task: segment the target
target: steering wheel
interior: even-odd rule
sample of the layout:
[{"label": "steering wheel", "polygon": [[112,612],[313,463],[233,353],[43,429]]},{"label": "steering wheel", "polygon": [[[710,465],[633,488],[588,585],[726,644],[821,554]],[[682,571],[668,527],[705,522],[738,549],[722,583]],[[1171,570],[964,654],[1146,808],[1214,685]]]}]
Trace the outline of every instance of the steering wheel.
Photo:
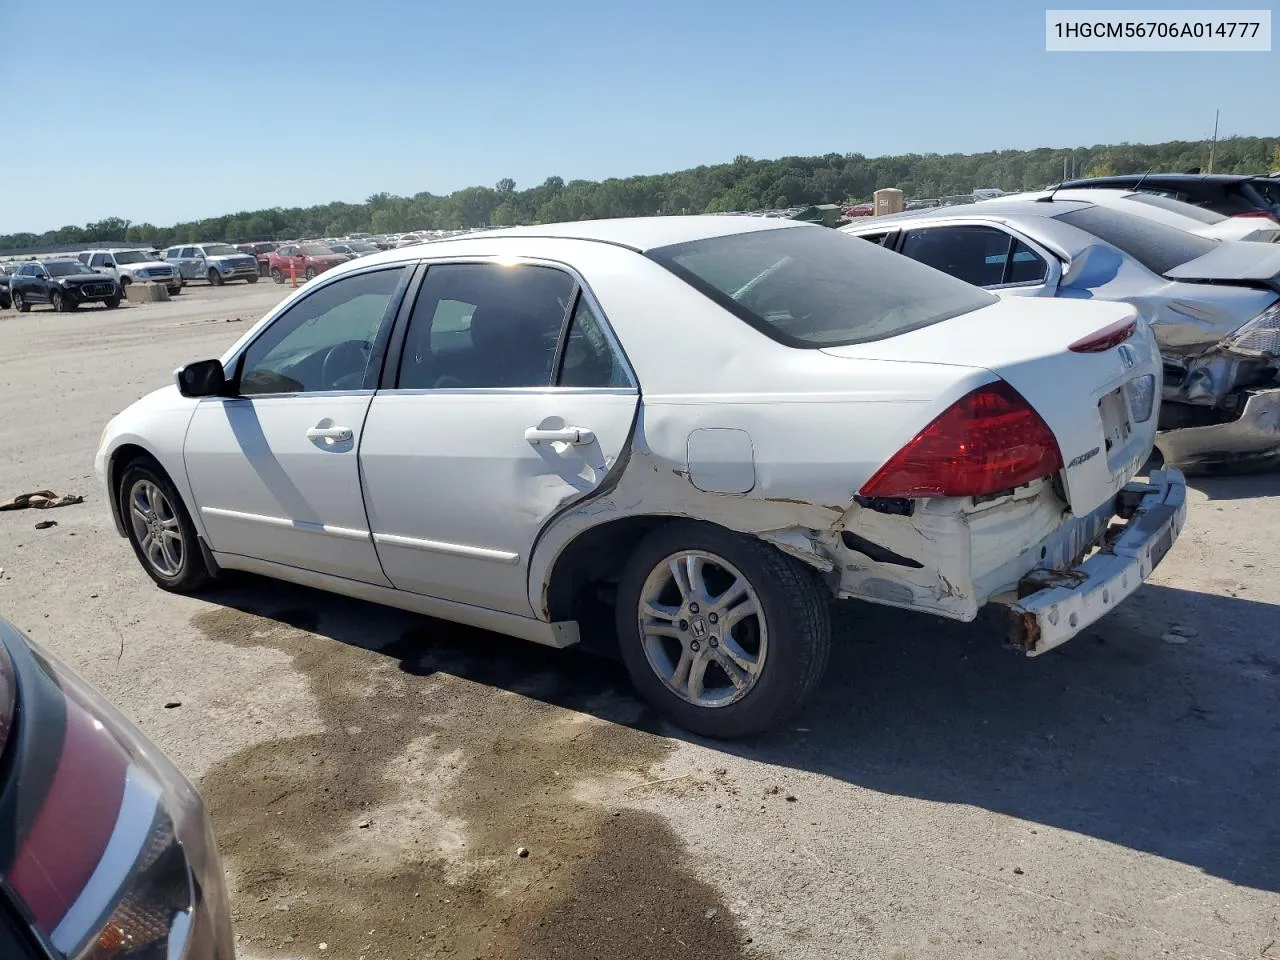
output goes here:
[{"label": "steering wheel", "polygon": [[327,351],[322,363],[321,380],[329,389],[357,389],[362,385],[372,345],[366,341],[348,340],[336,344]]}]

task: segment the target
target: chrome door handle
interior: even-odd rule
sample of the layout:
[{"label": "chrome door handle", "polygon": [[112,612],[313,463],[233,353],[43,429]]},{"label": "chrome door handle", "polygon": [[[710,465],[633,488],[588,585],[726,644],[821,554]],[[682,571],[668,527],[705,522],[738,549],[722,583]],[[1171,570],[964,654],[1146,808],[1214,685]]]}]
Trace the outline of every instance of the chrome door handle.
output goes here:
[{"label": "chrome door handle", "polygon": [[311,427],[306,430],[306,437],[312,440],[321,439],[336,442],[344,442],[352,439],[353,434],[351,429],[343,427],[331,427],[327,428]]},{"label": "chrome door handle", "polygon": [[537,444],[547,442],[564,442],[574,444],[589,444],[595,441],[595,436],[592,430],[576,427],[567,427],[556,429],[545,429],[530,427],[524,431],[524,438],[531,444]]}]

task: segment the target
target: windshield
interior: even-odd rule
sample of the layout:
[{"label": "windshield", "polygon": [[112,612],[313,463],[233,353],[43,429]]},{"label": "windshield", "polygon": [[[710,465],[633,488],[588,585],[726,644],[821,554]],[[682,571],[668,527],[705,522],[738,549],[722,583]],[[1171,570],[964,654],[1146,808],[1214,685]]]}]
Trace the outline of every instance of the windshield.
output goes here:
[{"label": "windshield", "polygon": [[1128,195],[1127,199],[1172,212],[1194,219],[1205,224],[1215,224],[1229,218],[1224,215],[1205,208],[1196,206],[1158,194],[1140,192]]},{"label": "windshield", "polygon": [[330,248],[326,246],[317,244],[305,244],[301,246],[301,251],[304,255],[311,256],[326,256],[333,255],[334,251]]},{"label": "windshield", "polygon": [[227,244],[209,244],[202,248],[206,256],[219,256],[238,255],[242,252]]},{"label": "windshield", "polygon": [[151,261],[152,257],[148,254],[142,251],[124,251],[114,254],[115,260],[117,264],[127,264]]},{"label": "windshield", "polygon": [[82,274],[94,274],[94,271],[77,261],[53,261],[43,264],[47,272],[51,277],[67,276]]},{"label": "windshield", "polygon": [[975,287],[888,250],[828,228],[815,226],[770,229],[695,241],[652,250],[647,255],[762,332],[787,345],[812,348],[857,343],[887,338],[993,304],[998,298]]},{"label": "windshield", "polygon": [[1055,218],[1095,236],[1128,254],[1152,272],[1162,275],[1183,264],[1207,254],[1217,246],[1218,241],[1201,237],[1148,219],[1096,206],[1088,207],[1060,214]]},{"label": "windshield", "polygon": [[379,249],[373,244],[365,242],[353,242],[346,245],[355,252],[375,252]]}]

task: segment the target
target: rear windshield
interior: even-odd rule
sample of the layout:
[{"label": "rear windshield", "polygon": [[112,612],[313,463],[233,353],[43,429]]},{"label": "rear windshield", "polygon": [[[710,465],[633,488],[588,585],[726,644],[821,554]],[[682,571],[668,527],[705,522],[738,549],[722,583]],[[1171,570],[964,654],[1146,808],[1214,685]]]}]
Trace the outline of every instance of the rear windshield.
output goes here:
[{"label": "rear windshield", "polygon": [[1084,208],[1060,214],[1055,218],[1093,235],[1128,254],[1152,272],[1162,275],[1183,264],[1207,254],[1217,246],[1218,241],[1205,238],[1144,218],[1096,206]]},{"label": "rear windshield", "polygon": [[1228,219],[1226,216],[1203,207],[1199,207],[1163,195],[1139,192],[1129,195],[1128,199],[1151,206],[1189,217],[1205,224],[1215,224]]},{"label": "rear windshield", "polygon": [[650,250],[648,256],[736,315],[775,340],[791,346],[813,348],[880,340],[963,314],[997,302],[997,297],[903,256],[829,228],[816,226],[770,229],[694,241]]}]

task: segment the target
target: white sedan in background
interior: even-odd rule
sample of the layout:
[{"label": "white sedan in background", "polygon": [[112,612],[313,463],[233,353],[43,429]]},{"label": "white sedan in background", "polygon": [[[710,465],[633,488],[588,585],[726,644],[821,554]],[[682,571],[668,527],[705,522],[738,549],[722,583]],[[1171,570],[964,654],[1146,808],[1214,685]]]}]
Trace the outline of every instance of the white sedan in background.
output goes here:
[{"label": "white sedan in background", "polygon": [[1031,655],[1063,643],[1133,593],[1167,552],[1183,526],[1185,483],[1176,470],[1133,480],[1153,449],[1161,363],[1151,332],[1128,305],[1000,299],[908,259],[817,226],[751,217],[672,217],[563,224],[487,232],[385,252],[335,268],[284,301],[220,358],[185,365],[173,385],[144,397],[107,424],[96,461],[120,531],[157,585],[195,591],[224,569],[247,570],[562,647],[613,621],[622,656],[638,689],[661,713],[692,731],[724,738],[776,725],[816,686],[828,660],[830,598],[858,599],[970,621],[990,601],[1008,606],[1014,639]]},{"label": "white sedan in background", "polygon": [[1082,188],[1065,191],[1050,190],[1005,196],[1000,199],[1008,201],[1036,200],[1049,197],[1081,201],[1104,207],[1211,239],[1275,243],[1280,241],[1280,223],[1263,217],[1232,217],[1157,193],[1123,189]]}]

